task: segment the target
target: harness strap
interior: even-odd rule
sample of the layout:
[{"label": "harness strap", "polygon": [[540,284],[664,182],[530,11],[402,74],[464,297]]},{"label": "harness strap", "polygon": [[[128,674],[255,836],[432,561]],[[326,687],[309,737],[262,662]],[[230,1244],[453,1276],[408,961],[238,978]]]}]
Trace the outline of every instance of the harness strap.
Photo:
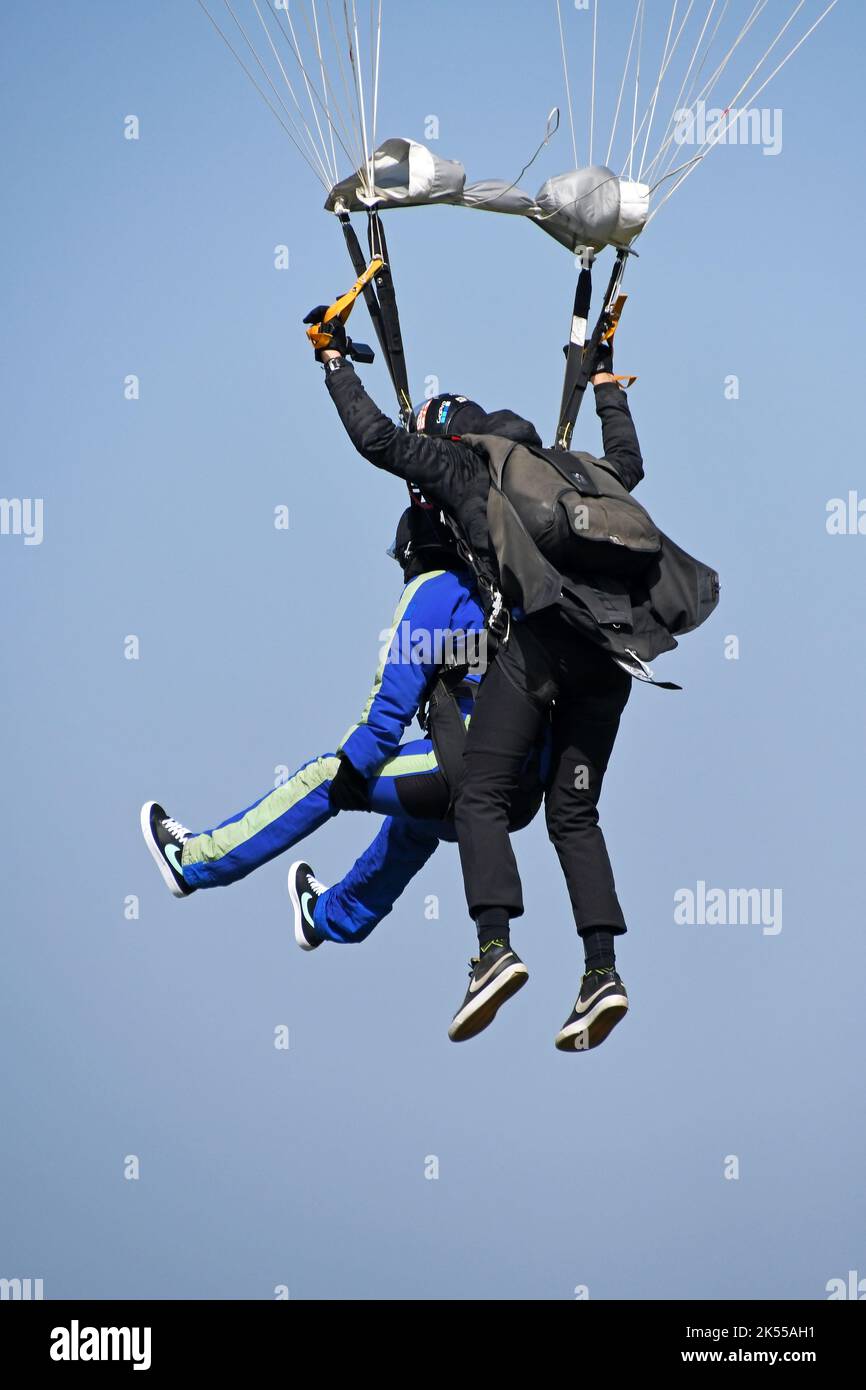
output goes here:
[{"label": "harness strap", "polygon": [[[382,313],[374,284],[366,279],[361,290],[382,352],[390,368],[389,354]],[[367,261],[347,212],[340,212],[338,217],[353,267],[359,280],[364,279],[367,269]]]},{"label": "harness strap", "polygon": [[[368,237],[372,259],[382,262],[375,274],[374,283],[366,283],[363,289],[364,297],[374,328],[397,398],[401,421],[404,426],[408,425],[412,410],[403,340],[384,232],[378,212],[374,209],[368,213]],[[359,278],[363,275],[367,267],[367,262],[348,213],[344,211],[337,213],[352,264]]]},{"label": "harness strap", "polygon": [[441,673],[429,693],[426,703],[424,727],[431,738],[439,767],[445,777],[449,792],[448,813],[452,809],[455,797],[463,775],[463,754],[466,738],[466,725],[457,701],[457,693],[465,682],[459,682],[454,687]]},{"label": "harness strap", "polygon": [[[611,339],[615,333],[624,301],[619,292],[629,251],[621,247],[617,253],[601,312],[588,343],[583,348],[575,372],[575,357],[578,351],[578,344],[570,344],[566,367],[566,376],[559,424],[556,437],[556,448],[569,449],[573,431],[590,378],[595,372],[599,347],[603,340]],[[577,313],[578,299],[581,295],[581,280],[591,272],[582,268],[575,300],[575,313]]]},{"label": "harness strap", "polygon": [[474,574],[482,600],[485,613],[485,626],[493,645],[493,654],[500,643],[506,642],[510,632],[511,616],[495,578],[470,547],[460,526],[450,513],[442,512],[444,519],[455,539],[457,552]]},{"label": "harness strap", "polygon": [[579,379],[585,350],[592,293],[592,267],[595,253],[587,250],[582,258],[582,265],[576,289],[567,354],[557,436],[557,443],[561,441],[567,416]]},{"label": "harness strap", "polygon": [[384,335],[382,345],[397,398],[402,424],[407,427],[412,413],[412,409],[404,345],[396,297],[384,229],[378,210],[374,209],[368,213],[368,238],[371,260],[381,261],[375,280]]}]

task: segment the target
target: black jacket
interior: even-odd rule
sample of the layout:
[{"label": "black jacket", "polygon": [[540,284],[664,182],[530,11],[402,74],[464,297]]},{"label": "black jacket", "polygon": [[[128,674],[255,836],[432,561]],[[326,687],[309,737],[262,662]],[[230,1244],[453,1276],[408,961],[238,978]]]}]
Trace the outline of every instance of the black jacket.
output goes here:
[{"label": "black jacket", "polygon": [[[348,435],[358,452],[375,466],[418,486],[427,498],[455,518],[475,553],[492,575],[497,571],[490,542],[487,513],[490,476],[487,462],[465,443],[407,432],[380,411],[365,390],[360,379],[347,359],[341,359],[337,370],[325,370],[326,383]],[[596,388],[596,410],[601,420],[604,454],[630,492],[643,476],[642,457],[625,393],[611,383]],[[483,433],[495,434],[534,447],[542,443],[533,425],[507,410],[488,416]]]}]

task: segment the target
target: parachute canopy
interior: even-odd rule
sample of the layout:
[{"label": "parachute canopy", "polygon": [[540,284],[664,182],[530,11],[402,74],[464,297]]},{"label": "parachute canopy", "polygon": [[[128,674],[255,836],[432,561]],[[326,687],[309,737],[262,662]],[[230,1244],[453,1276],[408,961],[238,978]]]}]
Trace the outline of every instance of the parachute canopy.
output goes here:
[{"label": "parachute canopy", "polygon": [[[330,208],[342,203],[346,211],[443,203],[528,217],[571,250],[627,247],[719,145],[739,142],[751,128],[757,100],[838,4],[838,0],[647,0],[588,1],[578,13],[558,0],[547,0],[552,58],[558,34],[571,139],[570,171],[549,179],[534,197],[517,187],[529,165],[509,184],[495,181],[467,184],[463,165],[436,155],[416,140],[378,140],[384,0],[239,0],[197,1],[303,160],[323,185]],[[522,6],[509,21],[519,62],[522,24],[538,33],[540,6]],[[576,114],[574,97],[588,95],[586,119]],[[569,52],[580,66],[572,82]],[[550,125],[538,155],[559,125]]]},{"label": "parachute canopy", "polygon": [[444,204],[527,217],[572,252],[587,248],[599,251],[608,245],[627,246],[644,227],[649,214],[650,190],[647,184],[619,178],[609,167],[596,165],[562,174],[546,181],[534,197],[512,184],[497,179],[468,184],[463,164],[443,158],[412,139],[390,139],[379,145],[368,165],[332,186],[324,206],[333,212]]}]

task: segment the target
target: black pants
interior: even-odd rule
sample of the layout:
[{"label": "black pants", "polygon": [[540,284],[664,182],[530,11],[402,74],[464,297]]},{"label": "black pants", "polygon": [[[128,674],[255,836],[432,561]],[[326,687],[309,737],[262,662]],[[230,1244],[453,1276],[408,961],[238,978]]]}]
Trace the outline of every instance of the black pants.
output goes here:
[{"label": "black pants", "polygon": [[630,693],[631,680],[603,651],[568,628],[557,615],[549,615],[513,625],[511,636],[488,672],[478,696],[464,751],[464,775],[456,798],[455,819],[468,905],[473,917],[483,908],[506,908],[512,918],[523,913],[522,889],[508,834],[508,812],[519,771],[545,720],[551,717],[553,738],[551,776],[546,796],[546,822],[565,877],[578,930],[602,927],[619,934],[626,930],[605,842],[598,822],[597,803],[623,711]]}]

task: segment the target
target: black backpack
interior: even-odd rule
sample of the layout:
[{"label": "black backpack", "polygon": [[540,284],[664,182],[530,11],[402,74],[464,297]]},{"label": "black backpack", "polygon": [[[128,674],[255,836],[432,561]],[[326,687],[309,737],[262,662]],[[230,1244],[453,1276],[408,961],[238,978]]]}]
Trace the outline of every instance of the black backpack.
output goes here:
[{"label": "black backpack", "polygon": [[498,583],[505,604],[528,615],[558,606],[568,621],[617,657],[644,663],[677,646],[675,636],[695,629],[709,617],[719,602],[719,578],[715,570],[688,555],[656,527],[651,517],[624,487],[611,464],[590,455],[523,445],[497,435],[464,435],[462,440],[487,462],[490,475],[487,520],[499,570]]},{"label": "black backpack", "polygon": [[570,453],[517,446],[510,450],[498,471],[497,487],[515,510],[524,527],[543,555],[565,574],[584,573],[637,576],[661,550],[661,537],[650,515],[625,488],[610,464],[585,452]]}]

